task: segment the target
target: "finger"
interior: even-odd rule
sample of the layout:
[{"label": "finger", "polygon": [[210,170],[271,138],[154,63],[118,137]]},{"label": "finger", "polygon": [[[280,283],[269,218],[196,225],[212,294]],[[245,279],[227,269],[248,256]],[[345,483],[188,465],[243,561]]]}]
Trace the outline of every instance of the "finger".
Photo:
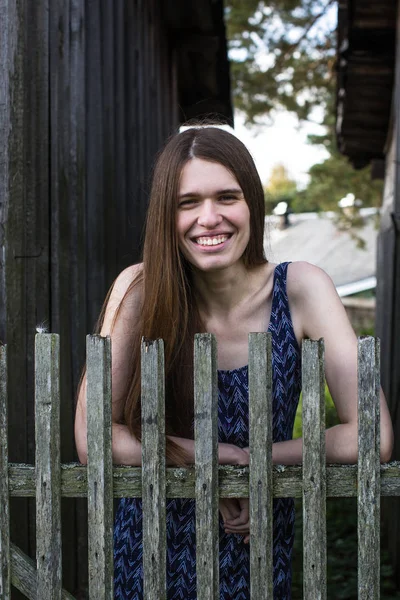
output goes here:
[{"label": "finger", "polygon": [[229,525],[225,527],[225,531],[232,533],[249,533],[250,529],[249,528],[249,524],[247,523],[240,526],[231,527]]},{"label": "finger", "polygon": [[230,525],[228,526],[233,526],[240,525],[244,523],[248,523],[249,521],[249,515],[248,511],[242,511],[239,516],[233,519],[229,519],[228,524]]}]

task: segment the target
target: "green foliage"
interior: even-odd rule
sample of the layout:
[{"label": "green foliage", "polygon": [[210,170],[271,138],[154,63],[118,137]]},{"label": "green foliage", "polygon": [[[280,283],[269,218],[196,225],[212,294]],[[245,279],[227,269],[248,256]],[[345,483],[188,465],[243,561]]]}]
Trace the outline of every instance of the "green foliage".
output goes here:
[{"label": "green foliage", "polygon": [[[331,155],[327,160],[312,167],[310,171],[310,183],[304,191],[289,194],[291,211],[299,212],[333,210],[338,211],[337,202],[350,191],[363,201],[363,206],[379,206],[383,192],[381,182],[371,181],[369,168],[357,171],[336,151],[335,126],[336,95],[335,90],[336,31],[335,12],[336,0],[275,0],[268,2],[261,0],[226,0],[226,20],[230,51],[232,85],[236,108],[244,113],[247,124],[259,123],[267,117],[272,118],[274,111],[283,109],[297,115],[299,121],[316,119],[325,126],[325,134],[309,136],[310,143],[324,146]],[[266,201],[267,213],[276,201],[276,197],[267,194]]]},{"label": "green foliage", "polygon": [[[325,398],[326,420],[326,426],[331,427],[339,423],[337,415],[335,406],[328,388],[325,383]],[[297,409],[296,414],[293,432],[293,437],[294,439],[302,437],[302,394],[300,397],[299,404]]]},{"label": "green foliage", "polygon": [[302,193],[304,204],[312,206],[318,206],[320,210],[337,210],[339,200],[350,192],[354,194],[356,198],[362,200],[362,207],[380,206],[383,192],[383,181],[371,180],[370,167],[360,170],[355,170],[349,163],[346,157],[334,151],[329,158],[322,163],[313,165],[309,171],[310,177],[310,181],[307,187]]},{"label": "green foliage", "polygon": [[[357,509],[356,498],[333,498],[327,500],[327,596],[328,600],[357,600],[357,558],[358,554],[357,537]],[[303,563],[302,540],[302,529],[303,525],[301,500],[295,500],[296,509],[295,534],[293,569],[292,596],[293,600],[299,600],[303,598],[303,590],[302,567]],[[394,575],[387,552],[382,546],[381,549],[381,591],[380,596],[381,600],[400,600],[400,592],[396,592],[394,581]]]},{"label": "green foliage", "polygon": [[[356,498],[332,498],[327,500],[327,572],[328,600],[357,600],[357,558],[358,554],[357,537],[357,507]],[[303,588],[302,570],[303,566],[302,529],[303,525],[301,500],[296,500],[295,541],[294,548],[292,593],[293,600],[300,600],[303,596]],[[400,600],[400,592],[396,592],[394,581],[394,575],[387,552],[382,544],[381,551],[381,600]],[[338,422],[336,411],[329,389],[325,386],[326,423],[328,427],[335,426]],[[296,415],[293,438],[302,437],[302,420],[301,415],[302,405],[301,398]]]},{"label": "green foliage", "polygon": [[276,164],[273,168],[268,182],[265,188],[265,198],[266,214],[270,214],[274,208],[279,202],[284,201],[288,203],[290,208],[297,195],[297,185],[295,181],[291,179],[287,170],[283,164]]},{"label": "green foliage", "polygon": [[325,109],[334,85],[334,65],[336,50],[335,27],[328,15],[331,8],[336,4],[336,0],[277,0],[270,2],[251,0],[226,0],[226,21],[231,53],[231,72],[236,108],[244,112],[249,123],[257,122],[257,118],[266,115],[274,108],[282,108],[295,113],[302,119],[308,119],[316,105]]}]

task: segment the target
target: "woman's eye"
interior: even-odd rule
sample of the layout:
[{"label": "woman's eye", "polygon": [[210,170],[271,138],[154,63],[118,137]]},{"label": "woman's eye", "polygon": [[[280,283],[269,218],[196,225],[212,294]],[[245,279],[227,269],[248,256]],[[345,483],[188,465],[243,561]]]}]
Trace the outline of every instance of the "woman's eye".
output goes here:
[{"label": "woman's eye", "polygon": [[189,207],[195,204],[197,202],[193,199],[184,199],[186,200],[181,200],[178,205],[179,208],[182,208]]},{"label": "woman's eye", "polygon": [[219,199],[221,201],[227,201],[227,202],[231,201],[235,201],[236,199],[236,197],[231,195],[223,195],[225,196],[220,196]]}]

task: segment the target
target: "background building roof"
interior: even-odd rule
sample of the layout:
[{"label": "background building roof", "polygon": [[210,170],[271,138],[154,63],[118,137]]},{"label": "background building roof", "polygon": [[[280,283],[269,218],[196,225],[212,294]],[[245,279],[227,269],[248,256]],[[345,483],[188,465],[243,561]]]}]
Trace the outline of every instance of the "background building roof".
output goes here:
[{"label": "background building roof", "polygon": [[289,226],[283,229],[279,229],[279,218],[273,217],[266,217],[265,245],[266,255],[271,262],[297,261],[306,261],[321,267],[329,274],[337,288],[344,286],[341,291],[343,296],[374,287],[376,268],[376,250],[377,230],[374,217],[369,209],[362,209],[361,213],[365,220],[365,225],[356,233],[365,243],[365,248],[357,247],[357,242],[347,230],[339,230],[334,220],[334,213],[314,213],[292,214],[289,219]]}]

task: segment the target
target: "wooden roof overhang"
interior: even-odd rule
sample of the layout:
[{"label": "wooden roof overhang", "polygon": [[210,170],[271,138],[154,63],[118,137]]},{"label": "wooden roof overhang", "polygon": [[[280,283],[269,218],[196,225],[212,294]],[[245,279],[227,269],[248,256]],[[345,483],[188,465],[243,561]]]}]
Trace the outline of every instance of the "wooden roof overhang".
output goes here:
[{"label": "wooden roof overhang", "polygon": [[177,68],[178,99],[180,111],[180,121],[184,122],[192,118],[213,114],[233,125],[233,109],[231,97],[229,65],[227,50],[227,42],[225,29],[223,0],[164,0],[164,13],[167,26],[170,31],[176,54]]},{"label": "wooden roof overhang", "polygon": [[341,153],[347,156],[356,168],[362,168],[375,159],[383,159],[390,118],[394,75],[396,32],[397,0],[339,0],[338,25],[337,94],[336,128],[338,147]]}]

